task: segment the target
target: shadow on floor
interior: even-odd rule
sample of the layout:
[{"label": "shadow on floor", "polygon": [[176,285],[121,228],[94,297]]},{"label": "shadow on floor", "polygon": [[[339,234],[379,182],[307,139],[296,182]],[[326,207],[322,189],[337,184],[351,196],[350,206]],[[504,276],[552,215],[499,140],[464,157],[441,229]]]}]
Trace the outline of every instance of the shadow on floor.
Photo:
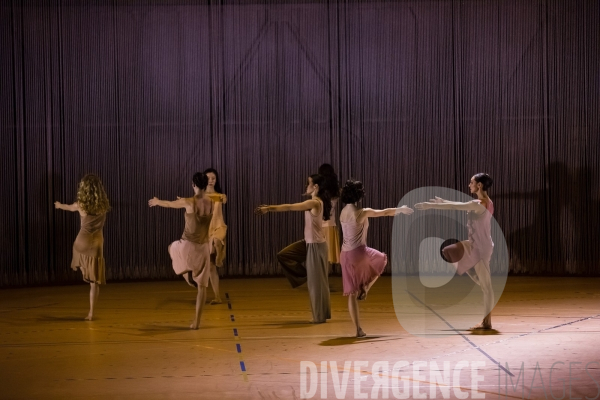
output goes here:
[{"label": "shadow on floor", "polygon": [[183,299],[169,298],[165,299],[158,303],[157,304],[155,309],[161,309],[169,306],[170,305],[176,304],[183,305],[191,305],[191,307],[195,307],[196,301],[195,295],[193,298],[187,299]]},{"label": "shadow on floor", "polygon": [[500,335],[501,333],[495,329],[471,329],[467,330],[469,331],[471,335]]},{"label": "shadow on floor", "polygon": [[396,337],[391,337],[389,338],[377,336],[367,336],[362,338],[352,337],[342,337],[326,340],[318,344],[321,346],[339,346],[355,344],[359,343],[372,342],[380,342],[394,340],[399,340],[402,338]]},{"label": "shadow on floor", "polygon": [[[37,317],[36,320],[39,322],[69,322],[84,321],[85,316],[85,312],[84,314],[77,316],[62,316],[42,315]],[[95,316],[94,320],[98,319]]]},{"label": "shadow on floor", "polygon": [[138,328],[139,335],[144,336],[154,336],[184,331],[190,331],[190,327],[185,325],[169,326],[152,325],[148,325],[143,328]]}]

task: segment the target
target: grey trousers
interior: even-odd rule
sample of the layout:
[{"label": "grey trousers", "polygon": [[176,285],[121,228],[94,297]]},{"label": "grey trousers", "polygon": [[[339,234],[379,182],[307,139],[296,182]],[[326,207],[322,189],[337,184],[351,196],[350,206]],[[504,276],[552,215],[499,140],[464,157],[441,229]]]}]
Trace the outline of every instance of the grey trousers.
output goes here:
[{"label": "grey trousers", "polygon": [[307,247],[305,240],[301,240],[291,244],[283,249],[277,254],[277,258],[283,270],[284,274],[293,288],[295,288],[307,282],[307,272],[304,264],[307,256]]},{"label": "grey trousers", "polygon": [[277,254],[277,258],[287,279],[293,288],[297,287],[305,283],[307,283],[314,322],[323,322],[331,318],[330,303],[330,296],[328,278],[327,243],[311,243],[307,244],[304,240],[300,240],[286,247]]}]

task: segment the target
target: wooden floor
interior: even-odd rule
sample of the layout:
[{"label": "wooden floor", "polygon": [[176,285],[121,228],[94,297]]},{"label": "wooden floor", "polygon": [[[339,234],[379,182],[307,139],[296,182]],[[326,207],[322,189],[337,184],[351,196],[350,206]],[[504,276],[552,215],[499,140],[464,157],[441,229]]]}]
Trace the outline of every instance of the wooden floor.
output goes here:
[{"label": "wooden floor", "polygon": [[[339,277],[332,277],[332,321],[311,326],[307,289],[290,289],[284,278],[221,280],[223,298],[227,292],[230,304],[206,305],[199,331],[189,330],[196,293],[182,281],[127,283],[110,283],[102,288],[95,322],[83,322],[88,306],[88,285],[0,290],[0,399],[270,399],[327,398],[367,398],[382,398],[385,391],[389,398],[417,398],[421,392],[422,398],[499,398],[561,398],[595,398],[600,392],[600,279],[510,277],[493,317],[495,331],[478,335],[465,332],[444,338],[422,338],[409,335],[396,320],[392,299],[391,277],[381,277],[360,307],[366,338],[356,339]],[[498,362],[513,374],[513,378],[496,366]]]}]

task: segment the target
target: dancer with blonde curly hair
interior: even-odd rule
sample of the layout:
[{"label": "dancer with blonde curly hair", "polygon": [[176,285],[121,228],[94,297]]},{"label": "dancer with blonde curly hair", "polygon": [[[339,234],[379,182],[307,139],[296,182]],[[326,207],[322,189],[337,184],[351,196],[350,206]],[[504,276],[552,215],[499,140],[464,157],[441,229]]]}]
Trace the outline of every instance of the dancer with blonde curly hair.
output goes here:
[{"label": "dancer with blonde curly hair", "polygon": [[104,242],[103,231],[107,213],[111,208],[103,185],[99,177],[94,174],[86,174],[80,182],[77,193],[77,201],[70,205],[55,201],[55,208],[73,212],[78,212],[80,216],[81,227],[73,245],[73,255],[71,266],[73,270],[81,269],[84,281],[90,283],[90,310],[85,320],[92,321],[94,317],[94,311],[99,295],[99,284],[106,284],[105,273],[105,260],[103,256],[103,246]]}]

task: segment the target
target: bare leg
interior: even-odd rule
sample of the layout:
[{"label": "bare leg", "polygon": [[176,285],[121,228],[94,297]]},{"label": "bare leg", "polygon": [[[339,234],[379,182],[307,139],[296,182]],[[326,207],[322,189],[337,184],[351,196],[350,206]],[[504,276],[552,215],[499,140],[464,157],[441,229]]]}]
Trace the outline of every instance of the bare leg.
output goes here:
[{"label": "bare leg", "polygon": [[366,300],[367,295],[369,291],[379,277],[380,276],[376,276],[373,280],[364,287],[364,295],[360,297],[359,296],[359,300]]},{"label": "bare leg", "polygon": [[480,285],[479,277],[478,276],[474,269],[475,268],[472,268],[466,271],[466,272],[471,279],[478,285]]},{"label": "bare leg", "polygon": [[196,304],[195,317],[193,322],[190,326],[191,329],[198,329],[199,324],[201,317],[202,312],[206,298],[206,288],[202,286],[199,285],[198,288],[197,299]]},{"label": "bare leg", "polygon": [[357,300],[357,294],[350,294],[348,297],[348,306],[350,315],[353,322],[356,328],[356,337],[362,337],[366,336],[366,335],[360,326],[359,315],[359,308]]},{"label": "bare leg", "polygon": [[469,274],[474,281],[479,284],[482,290],[483,294],[484,311],[486,312],[486,315],[480,324],[472,328],[475,329],[492,329],[491,316],[491,311],[493,307],[494,300],[494,296],[489,265],[483,261],[479,261],[473,269],[478,280],[476,280]]},{"label": "bare leg", "polygon": [[219,276],[217,268],[214,262],[213,263],[211,259],[210,268],[210,280],[211,286],[215,295],[215,298],[209,303],[212,305],[219,304],[223,303],[220,297],[219,284]]},{"label": "bare leg", "polygon": [[85,319],[85,320],[92,321],[93,319],[95,306],[97,302],[99,295],[99,284],[91,282],[90,285],[90,309],[88,315]]}]

